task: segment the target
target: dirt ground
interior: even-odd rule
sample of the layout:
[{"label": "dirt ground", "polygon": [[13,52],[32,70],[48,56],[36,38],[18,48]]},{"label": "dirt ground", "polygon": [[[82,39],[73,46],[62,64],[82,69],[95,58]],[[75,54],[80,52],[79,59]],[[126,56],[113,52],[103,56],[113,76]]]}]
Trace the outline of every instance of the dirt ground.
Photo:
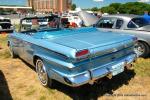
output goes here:
[{"label": "dirt ground", "polygon": [[[22,60],[18,58],[16,59],[11,59],[9,56],[7,48],[5,42],[4,45],[0,45],[3,49],[0,49],[0,100],[13,100],[11,99],[18,100],[73,100],[71,99],[78,100],[129,100],[150,100],[150,60],[149,58],[145,59],[140,58],[134,65],[134,70],[122,73],[114,77],[110,80],[106,79],[105,78],[101,84],[87,85],[89,84],[76,88],[72,88],[57,82],[55,82],[55,87],[52,89],[43,87],[38,80],[34,67],[31,66],[26,63]],[[0,43],[2,43],[1,40]]]}]

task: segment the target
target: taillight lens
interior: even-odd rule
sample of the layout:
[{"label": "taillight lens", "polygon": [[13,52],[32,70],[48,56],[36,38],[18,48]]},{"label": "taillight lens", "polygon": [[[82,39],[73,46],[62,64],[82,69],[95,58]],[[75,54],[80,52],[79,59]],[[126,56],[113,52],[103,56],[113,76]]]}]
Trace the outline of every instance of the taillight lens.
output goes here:
[{"label": "taillight lens", "polygon": [[86,50],[82,50],[76,53],[76,57],[78,58],[79,57],[85,56],[89,54],[89,50],[85,49]]}]

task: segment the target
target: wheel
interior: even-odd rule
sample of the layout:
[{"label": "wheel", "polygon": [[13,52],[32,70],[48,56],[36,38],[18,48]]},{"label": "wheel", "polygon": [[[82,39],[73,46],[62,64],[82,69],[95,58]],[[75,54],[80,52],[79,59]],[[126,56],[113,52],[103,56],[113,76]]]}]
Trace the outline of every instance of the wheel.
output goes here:
[{"label": "wheel", "polygon": [[53,87],[53,83],[52,79],[49,78],[45,67],[43,61],[41,59],[37,59],[36,62],[36,70],[38,77],[38,78],[43,86],[46,87],[51,87],[52,88]]},{"label": "wheel", "polygon": [[140,57],[144,57],[145,58],[146,56],[147,58],[150,50],[148,45],[144,42],[137,42],[135,45],[134,50],[136,54]]},{"label": "wheel", "polygon": [[11,57],[12,58],[17,58],[17,56],[14,52],[12,47],[9,43],[8,48],[9,46],[9,50]]}]

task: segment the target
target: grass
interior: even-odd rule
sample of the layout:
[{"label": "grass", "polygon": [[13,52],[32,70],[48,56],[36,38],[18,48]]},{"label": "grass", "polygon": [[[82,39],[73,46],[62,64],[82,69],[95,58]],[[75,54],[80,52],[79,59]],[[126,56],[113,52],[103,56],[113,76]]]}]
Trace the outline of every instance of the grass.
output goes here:
[{"label": "grass", "polygon": [[2,48],[6,48],[7,44],[7,35],[5,34],[0,34],[0,47]]},{"label": "grass", "polygon": [[7,44],[7,35],[5,34],[1,34],[0,37],[0,58],[9,58],[10,56],[9,49],[8,51]]},{"label": "grass", "polygon": [[[141,99],[146,100],[150,100],[148,96],[149,95],[150,87],[150,58],[145,59],[141,58],[138,59],[134,64],[134,70],[128,73],[123,73],[120,75],[115,77],[111,80],[110,81],[106,80],[102,83],[99,85],[92,85],[94,86],[87,85],[77,88],[71,88],[65,85],[58,83],[54,84],[57,86],[53,89],[47,88],[42,87],[40,83],[34,70],[28,65],[19,59],[11,59],[10,56],[9,51],[7,47],[7,35],[0,35],[0,45],[2,49],[0,49],[0,67],[1,73],[3,73],[5,77],[4,81],[8,84],[8,88],[6,87],[4,88],[0,83],[0,91],[9,89],[8,94],[4,97],[11,97],[15,100],[66,100],[77,99],[81,100],[82,99],[86,100],[90,98],[92,99],[113,100],[123,100],[121,99],[128,100],[135,100],[135,98],[138,100]],[[136,94],[134,93],[147,95],[144,97],[121,97],[106,96],[106,94]],[[0,97],[1,99],[1,94]]]},{"label": "grass", "polygon": [[134,65],[135,68],[134,68],[137,75],[142,76],[142,77],[145,76],[150,77],[150,59],[149,58],[145,59],[143,58],[139,58]]}]

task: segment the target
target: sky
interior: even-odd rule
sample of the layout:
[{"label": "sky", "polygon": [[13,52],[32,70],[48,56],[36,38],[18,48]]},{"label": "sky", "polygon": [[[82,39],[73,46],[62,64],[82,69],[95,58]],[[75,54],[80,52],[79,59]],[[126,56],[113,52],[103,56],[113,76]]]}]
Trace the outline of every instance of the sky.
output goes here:
[{"label": "sky", "polygon": [[[99,7],[99,8],[105,6],[106,6],[112,3],[117,2],[121,3],[132,2],[140,1],[141,2],[147,2],[148,3],[149,2],[150,4],[150,0],[72,0],[73,2],[74,3],[78,6],[76,7],[86,8]],[[28,0],[0,0],[0,5],[7,5],[5,4],[10,5],[26,5],[27,4],[26,1]]]}]

